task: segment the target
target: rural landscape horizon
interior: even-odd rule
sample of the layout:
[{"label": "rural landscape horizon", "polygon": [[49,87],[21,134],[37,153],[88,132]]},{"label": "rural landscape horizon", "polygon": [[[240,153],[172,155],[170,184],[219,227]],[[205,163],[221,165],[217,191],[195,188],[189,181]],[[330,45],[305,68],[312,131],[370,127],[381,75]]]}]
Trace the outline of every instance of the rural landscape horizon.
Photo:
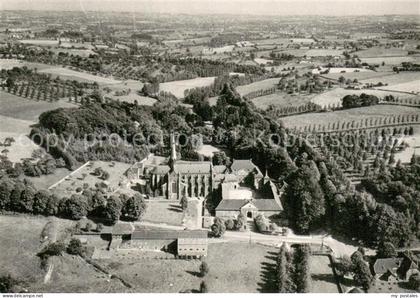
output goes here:
[{"label": "rural landscape horizon", "polygon": [[222,0],[18,0],[11,2],[1,2],[0,9],[5,10],[82,11],[93,11],[114,12],[185,14],[202,14],[206,15],[217,14],[240,15],[259,15],[282,16],[305,15],[343,16],[366,15],[420,15],[420,2],[416,0],[340,0],[333,1],[329,0],[234,0],[227,1]]},{"label": "rural landscape horizon", "polygon": [[238,294],[275,293],[289,296],[303,294],[320,297],[326,293],[336,297],[348,293],[417,298],[420,291],[420,1],[406,0],[231,0],[21,0],[0,2],[0,297],[58,297],[75,293],[88,298],[98,293],[141,297],[149,293],[201,295],[208,293]]}]

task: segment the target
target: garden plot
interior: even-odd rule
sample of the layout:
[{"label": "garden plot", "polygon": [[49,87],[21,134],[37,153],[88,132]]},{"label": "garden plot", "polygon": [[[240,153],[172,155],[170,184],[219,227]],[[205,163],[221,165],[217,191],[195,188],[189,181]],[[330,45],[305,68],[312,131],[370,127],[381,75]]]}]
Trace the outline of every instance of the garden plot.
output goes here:
[{"label": "garden plot", "polygon": [[201,78],[197,78],[188,80],[181,80],[169,82],[161,83],[159,86],[159,91],[162,91],[171,93],[178,98],[184,98],[184,92],[189,89],[193,89],[199,87],[203,87],[210,86],[214,83],[215,77],[199,77]]},{"label": "garden plot", "polygon": [[[51,187],[51,190],[60,197],[68,197],[76,193],[78,188],[83,189],[84,185],[88,185],[89,187],[93,187],[97,184],[104,186],[112,191],[115,191],[119,189],[121,185],[120,183],[124,181],[124,174],[131,165],[129,164],[118,162],[92,161],[81,167],[62,180]],[[107,179],[95,175],[94,172],[96,168],[100,168],[110,175]]]}]

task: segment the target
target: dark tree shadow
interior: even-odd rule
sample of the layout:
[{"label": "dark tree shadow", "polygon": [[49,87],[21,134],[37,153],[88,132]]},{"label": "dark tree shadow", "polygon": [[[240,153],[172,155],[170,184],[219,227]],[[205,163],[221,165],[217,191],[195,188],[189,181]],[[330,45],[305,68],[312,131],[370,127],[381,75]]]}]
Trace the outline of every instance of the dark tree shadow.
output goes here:
[{"label": "dark tree shadow", "polygon": [[178,213],[182,213],[183,212],[181,208],[181,211],[180,209],[172,208],[168,208],[169,211],[172,211]]},{"label": "dark tree shadow", "polygon": [[196,271],[194,271],[186,270],[186,273],[191,274],[193,276],[197,277],[201,277],[201,276],[200,272]]},{"label": "dark tree shadow", "polygon": [[273,256],[277,254],[269,251],[268,256],[265,257],[269,262],[266,261],[261,263],[261,271],[260,275],[262,280],[262,282],[258,283],[259,288],[258,289],[259,292],[264,293],[277,293],[278,291],[277,287],[276,266],[276,262],[272,261],[277,259]]},{"label": "dark tree shadow", "polygon": [[168,208],[168,210],[180,213],[184,211],[183,210],[181,206],[179,205],[174,204],[170,204]]}]

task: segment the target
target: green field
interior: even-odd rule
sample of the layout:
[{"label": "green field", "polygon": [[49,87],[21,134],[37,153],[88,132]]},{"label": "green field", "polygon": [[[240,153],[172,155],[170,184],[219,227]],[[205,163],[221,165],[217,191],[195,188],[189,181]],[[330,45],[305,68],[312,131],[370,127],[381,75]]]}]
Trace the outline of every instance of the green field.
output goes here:
[{"label": "green field", "polygon": [[242,96],[243,96],[250,93],[255,91],[269,89],[273,87],[278,83],[280,79],[278,78],[270,78],[272,79],[267,79],[259,81],[246,85],[236,87],[237,92]]},{"label": "green field", "polygon": [[53,218],[26,216],[0,216],[0,243],[2,243],[2,248],[0,251],[0,275],[10,274],[15,278],[22,282],[24,287],[30,293],[41,292],[121,292],[127,289],[119,281],[111,279],[106,275],[99,272],[89,265],[79,257],[69,255],[65,254],[60,257],[53,257],[50,262],[54,265],[50,282],[44,283],[45,270],[41,268],[39,259],[36,255],[41,249],[41,233],[48,222],[53,221],[55,228],[51,232],[51,236],[57,239],[63,239],[65,228],[70,227],[74,222],[57,218]]},{"label": "green field", "polygon": [[183,215],[183,211],[179,203],[174,201],[158,201],[149,200],[147,203],[147,210],[145,214],[142,218],[142,220],[155,223],[161,223],[180,226],[182,225]]},{"label": "green field", "polygon": [[26,217],[0,216],[0,242],[2,245],[0,252],[0,275],[11,274],[14,278],[18,278],[22,280],[37,283],[42,282],[43,274],[45,274],[41,268],[39,258],[35,255],[39,252],[41,245],[41,233],[48,219],[42,217],[38,218]]},{"label": "green field", "polygon": [[[373,89],[354,90],[350,89],[336,88],[318,95],[314,97],[311,101],[316,104],[320,105],[321,107],[325,107],[329,105],[335,105],[339,104],[341,107],[341,99],[345,96],[354,94],[359,95],[363,93],[376,96],[382,98],[388,95],[392,95],[399,98],[403,99],[404,98],[408,98],[412,97],[412,95],[401,93],[394,92],[390,91],[385,91]],[[391,89],[387,86],[381,88],[387,89]]]},{"label": "green field", "polygon": [[[203,279],[208,283],[209,292],[218,293],[244,293],[275,292],[275,286],[273,281],[275,268],[276,250],[258,245],[250,245],[246,243],[209,243],[207,262],[209,266],[209,274]],[[101,264],[107,266],[114,273],[119,275],[134,286],[132,292],[145,292],[176,293],[182,291],[197,291],[202,279],[198,276],[200,261],[145,259],[126,258],[115,260],[99,260]]]},{"label": "green field", "polygon": [[360,80],[363,83],[371,83],[375,84],[376,83],[381,82],[384,84],[392,85],[420,80],[420,72],[401,72],[398,74],[392,72],[387,75],[381,76],[383,77],[368,78]]},{"label": "green field", "polygon": [[209,86],[214,83],[215,77],[199,77],[201,78],[197,78],[188,80],[182,80],[169,82],[161,83],[159,87],[159,91],[169,92],[176,96],[178,98],[183,98],[184,96],[184,91],[190,89],[201,87]]},{"label": "green field", "polygon": [[106,77],[95,75],[89,73],[77,71],[70,69],[62,67],[53,67],[47,68],[38,72],[50,74],[54,76],[58,76],[63,79],[76,80],[82,82],[96,82],[99,84],[117,84],[122,82],[118,80],[116,80],[110,77]]},{"label": "green field", "polygon": [[57,101],[53,102],[32,100],[24,98],[2,91],[0,91],[0,115],[14,118],[32,122],[37,122],[40,114],[47,111],[59,108],[65,108],[76,107],[75,105],[66,101],[62,100]]},{"label": "green field", "polygon": [[308,95],[293,95],[281,92],[283,93],[277,93],[269,95],[258,97],[251,100],[258,108],[265,109],[270,105],[274,105],[277,107],[285,107],[298,106],[303,105],[309,102],[312,98],[316,96],[316,94]]},{"label": "green field", "polygon": [[311,288],[310,293],[338,293],[338,288],[333,274],[332,269],[329,258],[326,256],[310,256],[310,271],[312,280],[311,284]]},{"label": "green field", "polygon": [[409,52],[405,50],[400,48],[391,48],[377,47],[373,47],[368,49],[352,53],[352,54],[356,55],[360,58],[367,58],[392,57],[398,57],[407,56]]},{"label": "green field", "polygon": [[346,80],[349,79],[353,80],[356,79],[359,81],[372,80],[374,81],[375,79],[380,80],[384,77],[394,75],[394,72],[390,71],[382,72],[375,72],[371,71],[373,72],[355,72],[337,73],[333,73],[323,74],[322,77],[329,78],[329,79],[338,80],[341,76],[345,78]]}]

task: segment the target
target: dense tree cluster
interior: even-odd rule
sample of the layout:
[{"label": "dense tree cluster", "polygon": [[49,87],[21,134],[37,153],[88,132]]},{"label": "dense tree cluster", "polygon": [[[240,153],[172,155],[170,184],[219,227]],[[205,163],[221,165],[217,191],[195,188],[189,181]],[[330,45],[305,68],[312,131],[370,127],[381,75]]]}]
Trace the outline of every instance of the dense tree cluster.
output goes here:
[{"label": "dense tree cluster", "polygon": [[34,186],[27,180],[21,181],[17,179],[5,178],[0,178],[0,210],[44,215],[49,216],[53,215],[77,220],[89,215],[101,218],[107,223],[112,224],[120,219],[131,221],[139,220],[146,210],[146,204],[141,196],[137,194],[131,197],[123,194],[107,196],[104,192],[98,189],[85,189],[80,193],[74,194],[69,197],[61,198],[47,190],[36,190]]},{"label": "dense tree cluster", "polygon": [[310,249],[308,245],[301,244],[296,246],[293,253],[288,249],[285,243],[281,247],[277,259],[277,287],[279,293],[308,293],[310,289],[311,278],[309,265]]},{"label": "dense tree cluster", "polygon": [[363,93],[359,95],[347,95],[342,98],[342,105],[343,109],[346,109],[360,107],[366,106],[375,105],[379,103],[379,99],[378,97],[374,95],[370,95]]}]

